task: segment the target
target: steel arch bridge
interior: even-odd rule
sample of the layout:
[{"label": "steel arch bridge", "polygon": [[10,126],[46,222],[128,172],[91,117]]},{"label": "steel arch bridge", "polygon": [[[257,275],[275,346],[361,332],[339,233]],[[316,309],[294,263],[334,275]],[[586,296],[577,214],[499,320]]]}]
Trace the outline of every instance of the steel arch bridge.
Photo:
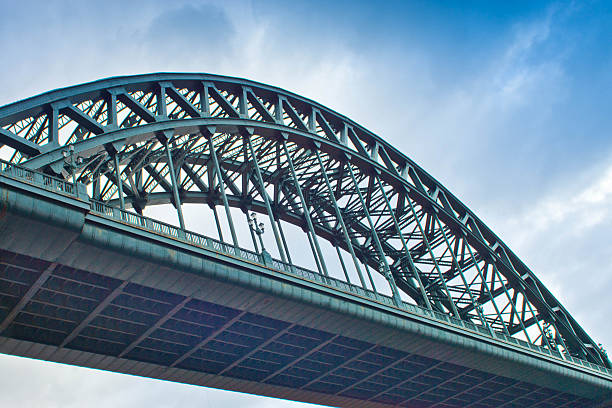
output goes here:
[{"label": "steel arch bridge", "polygon": [[[91,212],[197,245],[213,245],[219,251],[381,303],[393,309],[415,313],[462,327],[505,343],[525,347],[552,358],[609,375],[610,362],[602,348],[595,343],[531,270],[474,214],[434,178],[390,144],[353,121],[313,101],[281,89],[246,80],[213,75],[164,73],[106,79],[58,90],[0,107],[0,154],[4,174],[89,200]],[[19,280],[6,271],[2,274],[0,335],[68,348],[113,297],[59,335],[35,335],[28,327],[44,331],[45,313],[59,313],[52,298],[46,301],[53,311],[30,312],[26,310],[58,264],[53,262],[29,286],[11,293]],[[218,241],[190,232],[205,221],[183,215],[184,206],[196,204],[208,213]],[[176,226],[152,220],[142,214],[154,205],[171,204],[176,211]],[[172,313],[124,343],[114,355],[125,356],[174,314]],[[254,356],[250,351],[212,372],[222,376]],[[371,402],[406,403],[412,399],[384,400],[380,391],[363,398],[356,394],[339,394]],[[268,252],[252,218],[254,212],[266,220]],[[196,352],[197,347],[170,362],[169,367],[178,366]],[[309,251],[313,270],[306,270],[298,261]],[[325,372],[301,384],[307,388],[325,376]],[[3,258],[19,255],[5,244]],[[272,380],[274,372],[264,376],[263,381]],[[119,326],[105,330],[127,331]]]}]

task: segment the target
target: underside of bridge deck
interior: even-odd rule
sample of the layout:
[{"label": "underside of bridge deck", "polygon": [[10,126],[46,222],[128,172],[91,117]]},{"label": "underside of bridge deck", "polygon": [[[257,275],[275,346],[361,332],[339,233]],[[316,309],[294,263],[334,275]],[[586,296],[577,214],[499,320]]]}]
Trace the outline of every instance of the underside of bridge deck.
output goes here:
[{"label": "underside of bridge deck", "polygon": [[268,317],[261,314],[189,297],[9,252],[1,251],[0,290],[3,301],[0,307],[0,319],[6,327],[0,346],[1,351],[66,362],[74,359],[79,364],[96,367],[115,365],[117,370],[163,378],[167,376],[179,381],[207,384],[210,376],[221,376],[209,383],[214,386],[224,381],[226,387],[240,390],[255,386],[242,381],[270,386],[258,388],[264,393],[315,402],[360,405],[356,400],[413,407],[489,407],[496,406],[519,407],[588,407],[593,401],[575,395],[424,356],[287,321]]}]

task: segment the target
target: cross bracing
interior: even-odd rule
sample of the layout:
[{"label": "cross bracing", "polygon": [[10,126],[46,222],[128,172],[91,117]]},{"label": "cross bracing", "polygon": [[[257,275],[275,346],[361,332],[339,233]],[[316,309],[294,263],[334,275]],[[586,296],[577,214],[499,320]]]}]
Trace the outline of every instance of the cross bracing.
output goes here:
[{"label": "cross bracing", "polygon": [[[236,217],[235,209],[264,214],[275,248],[267,248],[285,262],[292,262],[284,230],[289,223],[302,229],[304,246],[310,249],[319,275],[330,275],[329,253],[321,248],[326,241],[336,248],[346,281],[370,290],[381,290],[381,281],[399,308],[406,301],[548,349],[565,356],[575,356],[609,368],[610,364],[605,354],[537,278],[497,236],[440,183],[391,145],[347,118],[312,101],[279,89],[246,80],[200,74],[154,74],[134,77],[113,78],[51,92],[0,108],[0,157],[32,169],[41,170],[86,184],[92,199],[139,213],[157,204],[171,204],[176,209],[179,226],[188,230],[181,208],[186,204],[205,204],[213,209],[219,236],[228,243],[239,246],[234,225],[246,221]],[[67,160],[65,153],[70,145],[79,161]],[[231,229],[222,237],[221,221]]]}]

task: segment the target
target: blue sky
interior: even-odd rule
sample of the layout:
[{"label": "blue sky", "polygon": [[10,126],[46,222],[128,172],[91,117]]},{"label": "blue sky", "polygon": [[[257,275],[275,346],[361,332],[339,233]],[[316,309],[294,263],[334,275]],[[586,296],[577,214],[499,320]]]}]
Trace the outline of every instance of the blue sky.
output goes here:
[{"label": "blue sky", "polygon": [[[0,49],[4,58],[0,68],[0,105],[48,90],[110,76],[162,71],[205,72],[243,77],[288,89],[318,101],[352,118],[389,141],[439,179],[505,240],[558,297],[596,341],[612,348],[611,305],[608,295],[612,290],[612,133],[612,3],[603,1],[567,2],[512,1],[412,2],[235,1],[221,2],[154,1],[132,2],[45,2],[0,0]],[[247,406],[300,406],[304,405],[2,356],[3,371],[17,373],[1,385],[0,405],[93,406],[215,406],[231,403]],[[38,396],[27,392],[32,387],[42,390]]]}]

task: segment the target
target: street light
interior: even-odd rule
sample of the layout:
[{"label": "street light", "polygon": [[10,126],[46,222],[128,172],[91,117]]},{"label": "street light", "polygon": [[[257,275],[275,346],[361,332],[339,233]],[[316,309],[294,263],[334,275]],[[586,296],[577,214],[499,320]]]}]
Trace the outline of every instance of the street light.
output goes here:
[{"label": "street light", "polygon": [[543,328],[544,334],[546,337],[551,347],[556,348],[557,346],[555,336],[552,331],[550,322],[544,322]]},{"label": "street light", "polygon": [[264,232],[264,225],[261,221],[260,223],[257,222],[256,213],[252,212],[247,218],[248,218],[248,223],[251,230],[252,231],[258,236],[262,250],[262,254],[265,250],[264,244],[263,242],[262,235]]},{"label": "street light", "polygon": [[79,156],[76,159],[76,165],[75,163],[74,150],[75,150],[73,145],[69,145],[67,150],[62,150],[62,154],[64,158],[65,162],[69,164],[70,168],[70,172],[73,185],[75,182],[75,175],[77,166],[83,163],[83,158]]}]

